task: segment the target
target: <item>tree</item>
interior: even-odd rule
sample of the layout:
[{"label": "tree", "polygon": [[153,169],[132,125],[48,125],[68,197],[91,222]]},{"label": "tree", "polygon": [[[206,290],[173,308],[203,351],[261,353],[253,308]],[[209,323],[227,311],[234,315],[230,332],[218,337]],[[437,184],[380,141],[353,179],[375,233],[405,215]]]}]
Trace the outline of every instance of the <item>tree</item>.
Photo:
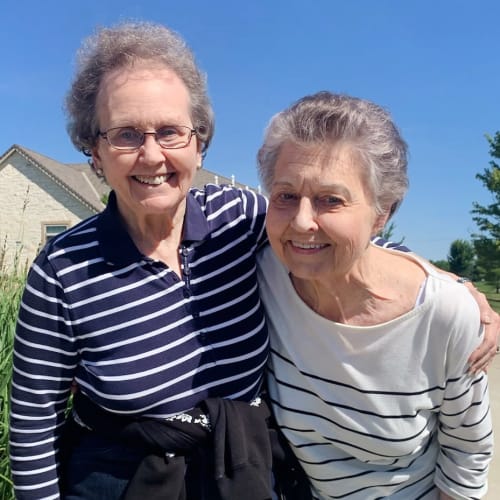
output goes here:
[{"label": "tree", "polygon": [[484,169],[483,173],[476,174],[476,178],[480,180],[486,188],[491,193],[493,200],[491,204],[484,206],[476,202],[473,203],[473,219],[479,229],[479,233],[472,235],[477,258],[477,265],[486,281],[495,285],[498,291],[500,287],[500,167],[494,159],[500,159],[500,132],[496,132],[494,137],[487,135],[486,138],[490,146],[489,153],[493,159],[489,163],[490,167]]},{"label": "tree", "polygon": [[466,276],[470,278],[472,277],[472,272],[474,263],[475,251],[474,246],[466,240],[459,240],[452,241],[448,257],[449,271],[450,271],[460,276]]},{"label": "tree", "polygon": [[432,264],[436,267],[445,271],[449,271],[449,264],[448,260],[441,259],[439,260],[430,260],[431,264]]},{"label": "tree", "polygon": [[496,293],[500,293],[500,247],[499,242],[485,237],[481,238],[477,237],[474,241],[474,245],[477,257],[477,273],[487,282],[495,286],[496,290]]},{"label": "tree", "polygon": [[[379,233],[378,236],[388,241],[394,241],[393,237],[395,228],[395,224],[394,221],[392,221],[384,227]],[[401,240],[397,241],[397,243],[402,244],[405,238],[404,236]]]}]

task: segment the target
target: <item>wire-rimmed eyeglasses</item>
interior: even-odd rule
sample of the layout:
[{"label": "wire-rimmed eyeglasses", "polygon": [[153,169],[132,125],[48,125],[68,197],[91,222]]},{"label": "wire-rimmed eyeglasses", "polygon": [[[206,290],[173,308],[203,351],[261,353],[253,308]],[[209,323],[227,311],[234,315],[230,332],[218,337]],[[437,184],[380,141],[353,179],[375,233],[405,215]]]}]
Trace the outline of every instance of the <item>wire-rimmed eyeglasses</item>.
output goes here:
[{"label": "wire-rimmed eyeglasses", "polygon": [[190,142],[193,135],[196,135],[196,130],[188,126],[168,125],[160,128],[154,131],[145,131],[131,126],[111,128],[103,132],[99,131],[98,135],[106,140],[110,146],[118,150],[133,152],[137,150],[144,144],[146,135],[153,135],[156,141],[162,148],[169,149],[178,149],[186,147]]}]

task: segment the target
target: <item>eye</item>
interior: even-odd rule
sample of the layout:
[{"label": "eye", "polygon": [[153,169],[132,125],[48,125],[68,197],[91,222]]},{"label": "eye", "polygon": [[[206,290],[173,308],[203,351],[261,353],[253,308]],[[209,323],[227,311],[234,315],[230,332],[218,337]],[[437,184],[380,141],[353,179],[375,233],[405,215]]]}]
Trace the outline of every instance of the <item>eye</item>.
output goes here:
[{"label": "eye", "polygon": [[292,192],[277,192],[271,195],[271,199],[274,205],[279,206],[289,206],[294,204],[298,201],[298,196]]},{"label": "eye", "polygon": [[319,206],[326,208],[330,208],[344,205],[344,201],[342,198],[332,195],[328,195],[326,196],[322,196],[317,199],[317,202]]},{"label": "eye", "polygon": [[291,193],[281,193],[280,195],[279,193],[279,198],[284,201],[296,200],[297,196]]},{"label": "eye", "polygon": [[156,134],[158,139],[161,140],[170,140],[178,138],[180,134],[178,129],[176,127],[172,126],[164,126],[157,130]]},{"label": "eye", "polygon": [[137,143],[137,141],[141,142],[140,141],[142,134],[141,132],[131,127],[123,127],[125,128],[120,128],[113,131],[113,140],[117,141],[120,143]]}]

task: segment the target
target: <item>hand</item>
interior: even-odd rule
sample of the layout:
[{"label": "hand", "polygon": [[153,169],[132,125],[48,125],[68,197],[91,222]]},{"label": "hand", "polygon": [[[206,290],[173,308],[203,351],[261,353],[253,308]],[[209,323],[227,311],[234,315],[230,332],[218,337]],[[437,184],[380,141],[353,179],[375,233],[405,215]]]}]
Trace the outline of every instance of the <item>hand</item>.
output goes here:
[{"label": "hand", "polygon": [[479,304],[481,321],[485,328],[484,338],[482,342],[473,352],[469,358],[469,373],[477,373],[482,370],[486,372],[489,365],[495,357],[499,340],[500,324],[500,316],[492,309],[487,300],[485,295],[477,290],[472,283],[468,282],[465,284],[476,301]]}]

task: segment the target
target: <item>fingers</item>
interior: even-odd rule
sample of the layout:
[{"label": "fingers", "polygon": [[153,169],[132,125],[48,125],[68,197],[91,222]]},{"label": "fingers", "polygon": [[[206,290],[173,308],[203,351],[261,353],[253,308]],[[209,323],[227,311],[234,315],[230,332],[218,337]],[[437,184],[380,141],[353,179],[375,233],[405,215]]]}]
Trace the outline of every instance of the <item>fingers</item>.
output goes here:
[{"label": "fingers", "polygon": [[485,295],[477,290],[472,283],[468,282],[465,285],[479,305],[481,322],[484,326],[484,337],[481,345],[476,348],[469,358],[469,373],[477,373],[481,371],[486,371],[495,358],[498,349],[500,330],[500,315],[494,311],[489,304]]},{"label": "fingers", "polygon": [[479,373],[481,371],[487,372],[488,368],[494,360],[498,351],[497,343],[493,344],[484,339],[483,342],[472,354],[469,359],[469,372],[473,374]]},{"label": "fingers", "polygon": [[466,285],[469,291],[478,304],[480,311],[480,315],[481,323],[488,325],[494,323],[496,315],[498,319],[498,314],[492,309],[485,295],[481,292],[475,288],[473,284],[469,282]]},{"label": "fingers", "polygon": [[492,362],[492,358],[488,355],[487,355],[472,365],[470,366],[469,373],[475,375],[481,372],[483,372],[487,373],[490,366]]}]

